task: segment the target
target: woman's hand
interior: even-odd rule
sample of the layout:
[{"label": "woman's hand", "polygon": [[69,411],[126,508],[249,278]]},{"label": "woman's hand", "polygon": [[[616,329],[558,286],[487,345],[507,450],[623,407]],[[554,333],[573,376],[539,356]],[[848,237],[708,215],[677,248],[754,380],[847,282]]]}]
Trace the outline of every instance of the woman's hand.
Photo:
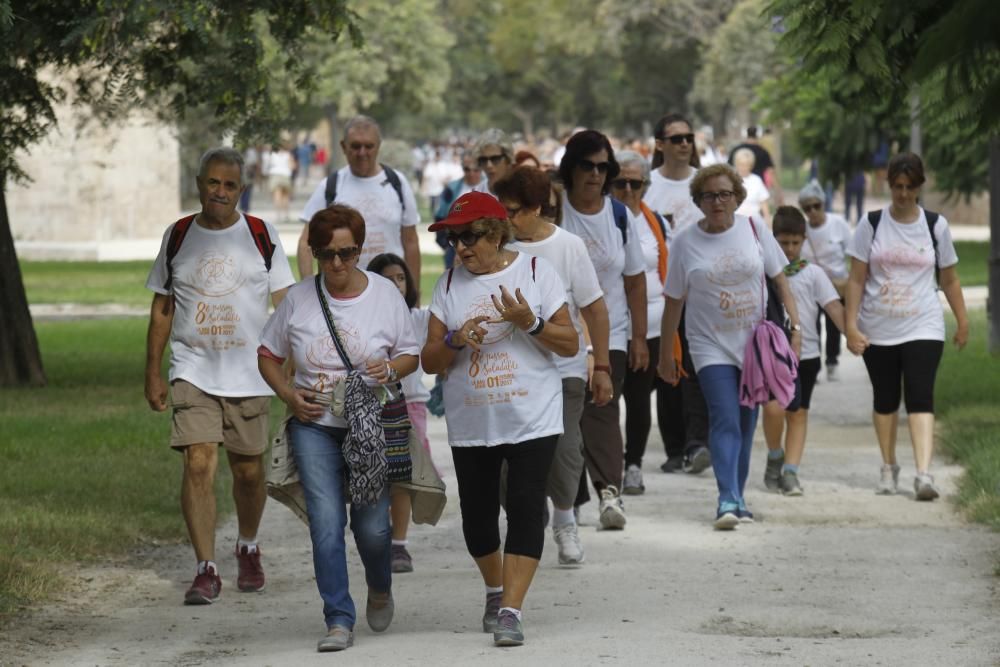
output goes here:
[{"label": "woman's hand", "polygon": [[502,284],[500,288],[501,292],[499,301],[496,295],[490,295],[500,318],[491,319],[490,323],[510,322],[523,331],[528,331],[536,322],[537,318],[530,305],[523,296],[519,288],[515,289],[515,296],[512,296]]},{"label": "woman's hand", "polygon": [[628,347],[629,364],[632,371],[637,372],[645,371],[649,364],[649,354],[647,342],[645,338],[633,338]]},{"label": "woman's hand", "polygon": [[967,320],[958,323],[956,332],[953,338],[953,342],[957,349],[960,350],[964,348],[967,343],[969,332],[969,324]]},{"label": "woman's hand", "polygon": [[666,355],[661,355],[657,370],[660,378],[665,382],[675,387],[679,380],[678,361],[674,359],[672,354]]},{"label": "woman's hand", "polygon": [[398,382],[399,377],[397,372],[390,362],[384,359],[378,359],[376,360],[369,360],[366,365],[367,374],[379,384],[388,384]]},{"label": "woman's hand", "polygon": [[[591,363],[589,388],[592,395],[592,403],[597,407],[601,407],[609,403],[613,397],[613,386],[610,374],[604,370],[593,371]],[[587,355],[591,359],[594,357]]]},{"label": "woman's hand", "polygon": [[847,344],[848,350],[857,356],[859,356],[863,354],[869,345],[869,342],[866,336],[856,329],[852,329],[847,332]]},{"label": "woman's hand", "polygon": [[489,316],[478,316],[468,320],[456,331],[452,338],[452,343],[460,347],[465,345],[469,345],[475,350],[479,350],[487,331],[481,324],[492,321]]},{"label": "woman's hand", "polygon": [[296,387],[291,389],[291,393],[284,398],[286,404],[298,420],[302,422],[312,422],[321,418],[327,408],[315,401],[316,392],[309,390]]}]

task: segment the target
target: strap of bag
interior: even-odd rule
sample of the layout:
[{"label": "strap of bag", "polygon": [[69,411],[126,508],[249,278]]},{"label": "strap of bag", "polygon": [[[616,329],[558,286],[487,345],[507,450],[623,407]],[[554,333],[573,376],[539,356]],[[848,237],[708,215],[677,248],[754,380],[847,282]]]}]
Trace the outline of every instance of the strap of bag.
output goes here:
[{"label": "strap of bag", "polygon": [[615,224],[618,228],[622,236],[623,246],[627,244],[628,240],[627,235],[628,211],[623,203],[613,198],[611,198],[613,213]]},{"label": "strap of bag", "polygon": [[320,302],[330,334],[343,363],[349,372],[355,370],[350,360],[337,333],[327,301],[323,293],[321,284],[322,274],[320,273],[315,276],[315,286],[318,298]]},{"label": "strap of bag", "polygon": [[748,218],[762,261],[762,277],[761,281],[762,289],[762,320],[767,320],[767,306],[768,296],[766,282],[766,263],[761,242],[752,217]]},{"label": "strap of bag", "polygon": [[275,249],[275,245],[270,237],[263,220],[259,218],[246,214],[244,214],[256,246],[259,252],[264,260],[267,271],[271,271],[273,253]]},{"label": "strap of bag", "polygon": [[166,250],[166,265],[168,276],[163,288],[168,290],[171,286],[173,276],[172,261],[177,254],[184,239],[197,214],[193,214],[180,219],[175,223],[168,240]]},{"label": "strap of bag", "polygon": [[[940,273],[938,241],[935,234],[935,226],[940,216],[939,213],[924,209],[925,217],[931,238],[934,253],[935,279],[936,283],[940,284]],[[882,209],[868,212],[867,217],[872,229],[872,243],[874,243],[875,234],[882,217]]]}]

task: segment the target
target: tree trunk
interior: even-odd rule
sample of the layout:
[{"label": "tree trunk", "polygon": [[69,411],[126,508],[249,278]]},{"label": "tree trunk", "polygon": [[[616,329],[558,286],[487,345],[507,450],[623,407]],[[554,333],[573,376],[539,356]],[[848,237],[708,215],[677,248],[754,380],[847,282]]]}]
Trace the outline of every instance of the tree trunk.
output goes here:
[{"label": "tree trunk", "polygon": [[10,227],[5,197],[6,177],[0,173],[0,386],[8,387],[21,386],[44,386],[46,382],[36,335],[28,306]]},{"label": "tree trunk", "polygon": [[997,300],[1000,296],[1000,135],[996,135],[991,138],[990,145],[989,189],[990,199],[990,249],[987,306],[989,351],[994,354],[1000,354],[1000,307],[997,307]]}]

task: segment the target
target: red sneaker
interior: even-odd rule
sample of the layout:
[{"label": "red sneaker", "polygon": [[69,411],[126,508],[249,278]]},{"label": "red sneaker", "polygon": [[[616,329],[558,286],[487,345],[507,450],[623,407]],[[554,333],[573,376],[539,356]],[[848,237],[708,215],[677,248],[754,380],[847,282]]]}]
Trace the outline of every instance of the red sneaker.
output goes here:
[{"label": "red sneaker", "polygon": [[184,603],[188,605],[202,605],[211,604],[219,598],[221,592],[222,582],[215,569],[211,568],[196,576],[192,585],[185,594],[185,598]]},{"label": "red sneaker", "polygon": [[239,590],[245,592],[258,592],[263,590],[265,586],[265,578],[263,569],[260,562],[261,554],[259,548],[251,552],[247,546],[237,546],[236,555],[238,563],[238,572],[237,585]]}]

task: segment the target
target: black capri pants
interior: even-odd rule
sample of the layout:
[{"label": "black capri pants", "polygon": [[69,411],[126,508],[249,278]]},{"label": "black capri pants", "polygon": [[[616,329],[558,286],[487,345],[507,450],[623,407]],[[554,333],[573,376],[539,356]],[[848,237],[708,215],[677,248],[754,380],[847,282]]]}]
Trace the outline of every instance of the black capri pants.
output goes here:
[{"label": "black capri pants", "polygon": [[892,414],[898,411],[902,394],[908,413],[933,413],[933,393],[936,374],[943,352],[944,341],[928,340],[915,340],[892,346],[870,345],[862,355],[872,384],[874,411],[879,414]]},{"label": "black capri pants", "polygon": [[559,436],[553,435],[517,443],[492,446],[451,447],[458,484],[463,533],[468,551],[474,559],[486,556],[500,549],[500,534],[499,527],[501,466],[507,462],[505,506],[508,528],[503,553],[541,559],[545,532],[544,520],[547,478]]}]

